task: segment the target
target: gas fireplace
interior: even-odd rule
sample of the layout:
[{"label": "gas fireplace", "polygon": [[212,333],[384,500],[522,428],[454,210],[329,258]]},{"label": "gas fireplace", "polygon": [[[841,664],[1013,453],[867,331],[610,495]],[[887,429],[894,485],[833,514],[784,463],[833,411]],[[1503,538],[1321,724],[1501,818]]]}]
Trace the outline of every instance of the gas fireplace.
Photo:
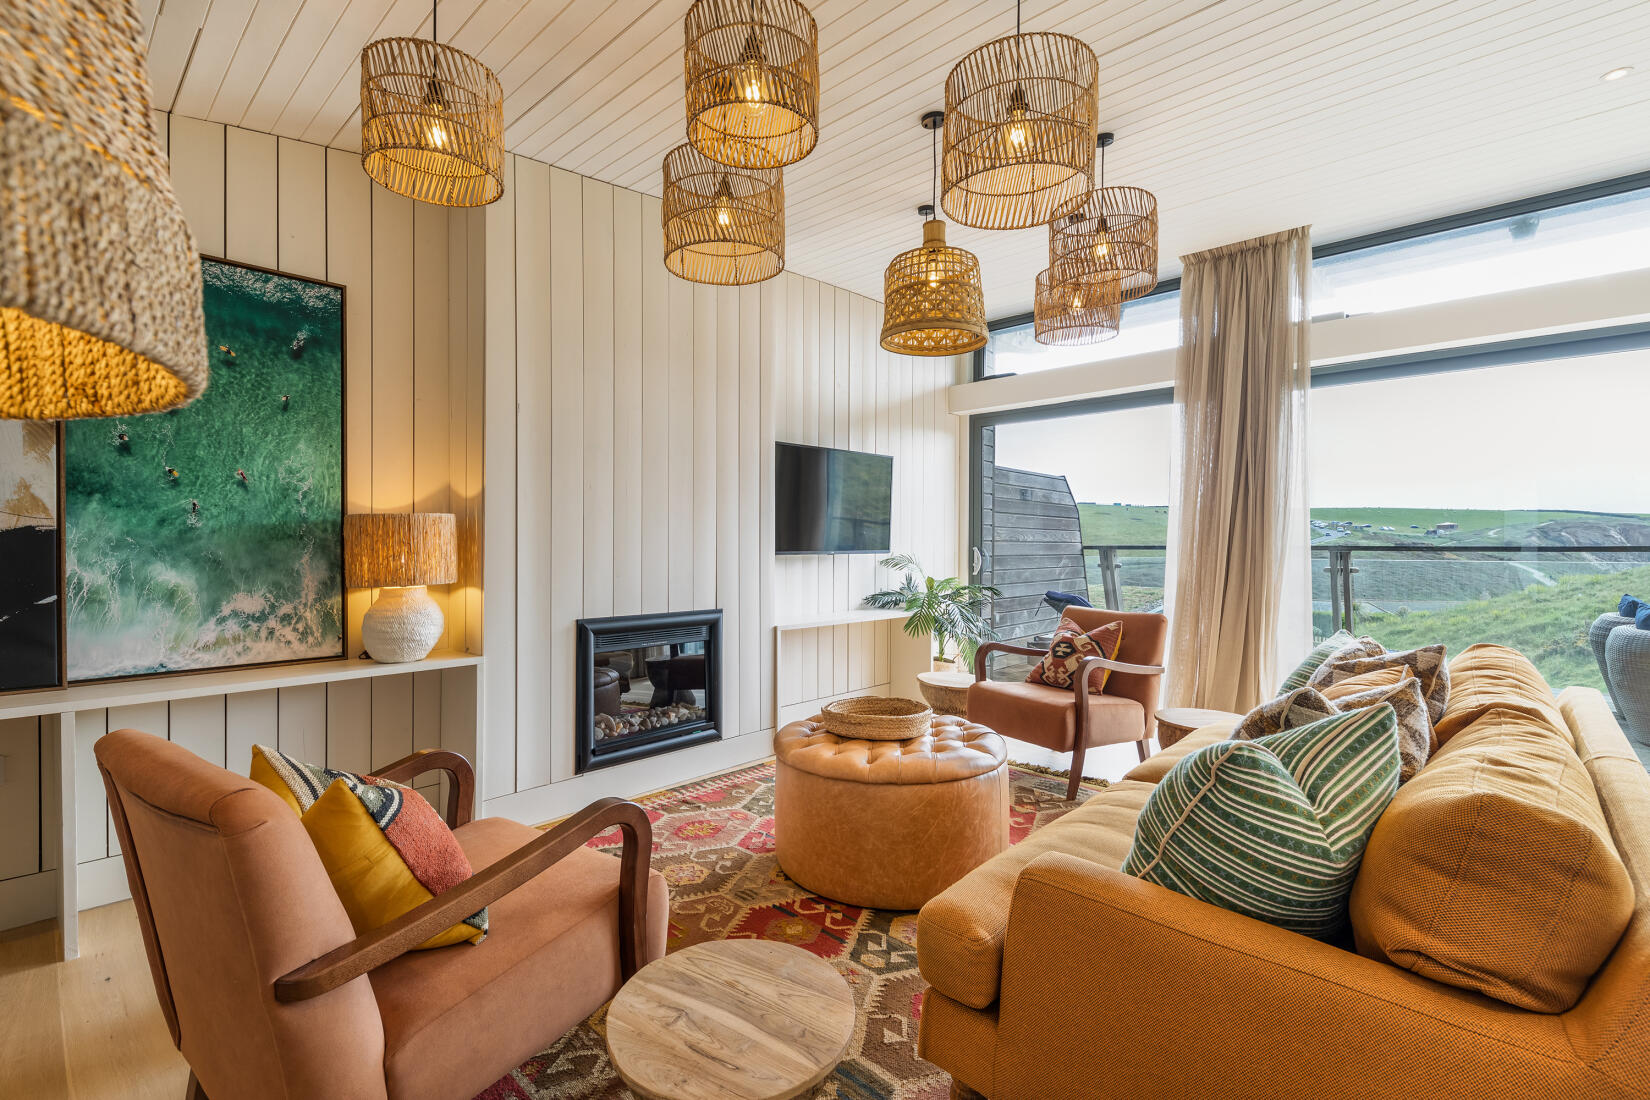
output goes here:
[{"label": "gas fireplace", "polygon": [[720,648],[723,612],[715,610],[577,620],[578,689],[576,770],[580,773],[720,739]]}]

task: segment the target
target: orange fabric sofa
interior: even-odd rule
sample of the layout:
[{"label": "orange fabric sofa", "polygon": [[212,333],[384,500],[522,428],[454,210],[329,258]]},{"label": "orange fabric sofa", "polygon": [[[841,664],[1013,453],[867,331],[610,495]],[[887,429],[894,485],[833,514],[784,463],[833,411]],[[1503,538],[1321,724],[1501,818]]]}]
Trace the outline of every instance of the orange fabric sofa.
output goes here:
[{"label": "orange fabric sofa", "polygon": [[[1572,687],[1555,699],[1527,662],[1498,647],[1477,647],[1456,660],[1451,706],[1437,728],[1450,739],[1412,784],[1434,767],[1476,775],[1468,753],[1498,765],[1551,729],[1572,761],[1556,794],[1534,783],[1532,800],[1568,799],[1606,824],[1612,852],[1593,852],[1614,868],[1622,921],[1599,950],[1605,961],[1581,974],[1562,1011],[1535,1011],[1470,988],[1425,958],[1403,966],[1347,938],[1338,944],[1306,938],[1120,873],[1138,815],[1152,788],[1178,759],[1229,734],[1230,723],[1206,728],[1148,759],[1127,777],[964,878],[923,908],[918,927],[919,964],[926,981],[918,1052],[953,1076],[953,1096],[1003,1100],[1309,1096],[1317,1100],[1538,1097],[1544,1100],[1619,1100],[1650,1095],[1650,780],[1597,691]],[[1372,885],[1372,861],[1403,857],[1402,845],[1428,843],[1382,818],[1353,896],[1353,911],[1406,901],[1441,912],[1445,891],[1428,881],[1421,897],[1402,898],[1403,882]],[[1587,945],[1586,913],[1546,941],[1539,962],[1562,972]],[[1501,836],[1511,888],[1539,877],[1540,850],[1518,851],[1518,836]],[[1485,814],[1466,829],[1477,840],[1494,827],[1487,798]],[[1520,945],[1498,942],[1494,929],[1476,941],[1504,954]],[[1448,937],[1448,921],[1439,919],[1416,936]],[[1529,899],[1532,906],[1564,894],[1561,883]],[[1553,995],[1538,984],[1525,998]]]}]

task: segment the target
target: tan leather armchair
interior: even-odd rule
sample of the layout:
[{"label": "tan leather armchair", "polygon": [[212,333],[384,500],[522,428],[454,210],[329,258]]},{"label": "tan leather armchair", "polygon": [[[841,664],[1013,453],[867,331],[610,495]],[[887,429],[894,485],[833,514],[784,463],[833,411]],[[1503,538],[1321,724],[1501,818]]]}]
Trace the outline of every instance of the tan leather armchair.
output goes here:
[{"label": "tan leather armchair", "polygon": [[[1155,724],[1168,622],[1162,614],[1119,612],[1093,608],[1068,607],[1064,614],[1088,632],[1113,621],[1122,623],[1122,640],[1115,660],[1092,656],[1082,662],[1073,690],[1022,682],[988,681],[987,664],[991,653],[1006,652],[1038,657],[1046,651],[996,642],[981,645],[975,657],[975,683],[968,688],[968,718],[1007,736],[1071,755],[1067,800],[1076,799],[1087,747],[1137,741],[1140,760],[1145,760]],[[1112,670],[1101,693],[1089,692],[1090,675],[1097,667]]]},{"label": "tan leather armchair", "polygon": [[[471,819],[474,775],[462,756],[440,750],[417,753],[374,773],[404,783],[435,769],[451,780],[446,817],[476,874],[384,927],[356,934],[298,817],[271,791],[155,736],[123,729],[99,739],[95,746],[159,1000],[174,1042],[192,1068],[189,1097],[294,1099],[316,1097],[468,1100],[599,1008],[639,966],[663,954],[670,901],[663,877],[648,868],[652,832],[645,811],[633,803],[605,798],[545,832],[502,818]],[[483,906],[490,906],[490,933],[482,943],[421,951],[410,948]],[[587,840],[618,827],[624,834],[620,860],[586,847]]]}]

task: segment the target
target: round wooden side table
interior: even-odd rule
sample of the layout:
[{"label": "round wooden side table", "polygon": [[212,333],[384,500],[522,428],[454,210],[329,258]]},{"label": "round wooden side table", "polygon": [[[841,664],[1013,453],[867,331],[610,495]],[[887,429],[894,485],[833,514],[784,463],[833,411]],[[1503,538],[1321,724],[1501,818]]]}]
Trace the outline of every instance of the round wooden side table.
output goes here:
[{"label": "round wooden side table", "polygon": [[1242,715],[1222,710],[1199,708],[1163,708],[1156,712],[1158,741],[1160,748],[1168,748],[1196,729],[1222,721],[1237,721]]},{"label": "round wooden side table", "polygon": [[804,1096],[830,1074],[846,1051],[854,1030],[855,1012],[850,987],[831,965],[799,947],[763,940],[719,940],[690,946],[644,966],[616,995],[606,1015],[606,1044],[616,1071],[635,1094],[654,1100],[784,1100]]},{"label": "round wooden side table", "polygon": [[971,673],[930,671],[918,674],[919,690],[935,713],[966,717],[968,689],[975,679]]}]

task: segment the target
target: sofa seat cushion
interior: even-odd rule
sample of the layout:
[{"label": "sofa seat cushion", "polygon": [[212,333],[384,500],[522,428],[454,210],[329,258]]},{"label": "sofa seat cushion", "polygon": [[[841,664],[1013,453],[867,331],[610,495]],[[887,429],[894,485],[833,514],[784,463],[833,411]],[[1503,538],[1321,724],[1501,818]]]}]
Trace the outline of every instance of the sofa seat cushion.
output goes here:
[{"label": "sofa seat cushion", "polygon": [[1113,869],[1120,867],[1132,843],[1135,821],[1153,788],[1150,784],[1125,781],[1111,786],[976,869],[927,903],[918,914],[918,962],[924,979],[947,996],[972,1008],[987,1008],[998,996],[1003,944],[1015,883],[1023,867],[1044,852],[1058,852],[1082,858]]},{"label": "sofa seat cushion", "polygon": [[[405,954],[369,975],[384,1026],[386,1080],[390,1099],[472,1097],[569,1030],[615,994],[619,987],[618,894],[620,860],[583,847],[491,905],[491,931],[484,942]],[[484,818],[460,827],[455,833],[477,872],[537,837],[539,831],[507,819]],[[656,870],[650,876],[647,916],[649,959],[663,956],[669,915],[669,888]]]},{"label": "sofa seat cushion", "polygon": [[1449,700],[1443,715],[1434,726],[1438,741],[1443,743],[1475,722],[1492,708],[1516,710],[1529,714],[1556,731],[1565,731],[1567,727],[1551,688],[1530,660],[1517,650],[1496,644],[1480,643],[1467,648],[1449,663],[1451,686]]},{"label": "sofa seat cushion", "polygon": [[[1074,691],[1025,682],[978,681],[970,686],[968,694],[968,717],[1008,737],[1026,741],[1057,751],[1069,751],[1075,747],[1076,707]],[[1141,740],[1146,735],[1144,707],[1138,701],[1120,696],[1090,693],[1087,697],[1089,709],[1088,746]]]},{"label": "sofa seat cushion", "polygon": [[1154,754],[1127,773],[1123,778],[1128,781],[1154,784],[1160,781],[1176,763],[1202,747],[1227,739],[1232,734],[1236,719],[1214,723],[1191,732],[1169,747]]},{"label": "sofa seat cushion", "polygon": [[1374,830],[1352,897],[1351,914],[1358,952],[1446,984],[1481,993],[1527,1010],[1552,1014],[1570,1009],[1616,944],[1631,917],[1635,896],[1592,784],[1567,734],[1517,706],[1487,708],[1471,725],[1456,733],[1398,794]]}]

